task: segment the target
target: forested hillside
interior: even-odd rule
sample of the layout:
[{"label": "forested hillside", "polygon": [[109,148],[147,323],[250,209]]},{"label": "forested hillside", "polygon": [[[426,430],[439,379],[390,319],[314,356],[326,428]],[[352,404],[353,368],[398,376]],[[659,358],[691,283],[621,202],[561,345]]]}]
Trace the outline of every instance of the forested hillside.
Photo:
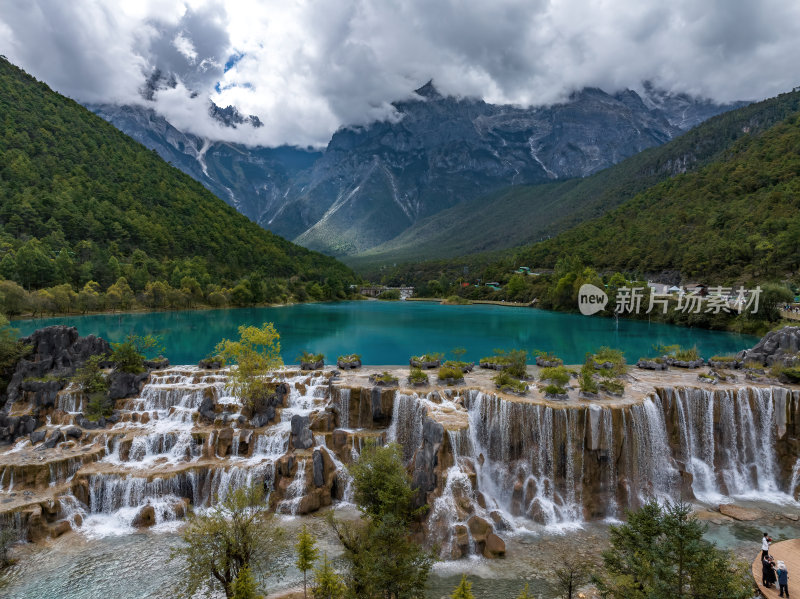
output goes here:
[{"label": "forested hillside", "polygon": [[5,60],[0,58],[0,275],[28,290],[66,286],[75,294],[87,287],[100,295],[122,278],[134,296],[151,288],[147,302],[156,307],[173,303],[244,304],[312,296],[342,297],[353,277],[351,271],[333,259],[295,245],[262,229],[194,181],[77,103],[56,93]]},{"label": "forested hillside", "polygon": [[795,274],[800,266],[800,115],[796,114],[761,134],[744,136],[718,160],[693,173],[676,176],[647,190],[606,215],[581,225],[555,238],[532,246],[516,254],[517,261],[542,266],[553,266],[560,255],[571,254],[598,268],[649,273],[675,269],[686,277],[722,282],[734,280],[783,278]]}]

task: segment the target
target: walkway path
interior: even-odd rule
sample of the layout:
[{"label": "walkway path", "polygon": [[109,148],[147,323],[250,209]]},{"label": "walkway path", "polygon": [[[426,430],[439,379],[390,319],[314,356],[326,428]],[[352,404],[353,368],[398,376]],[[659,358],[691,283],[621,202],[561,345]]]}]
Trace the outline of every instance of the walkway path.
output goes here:
[{"label": "walkway path", "polygon": [[[800,598],[800,539],[794,539],[775,543],[770,546],[770,554],[778,561],[784,561],[789,573],[789,582],[788,587],[790,596]],[[779,591],[777,586],[767,589],[761,584],[762,580],[761,551],[754,561],[752,567],[752,571],[759,589],[767,599],[771,599],[774,597],[779,597]]]}]

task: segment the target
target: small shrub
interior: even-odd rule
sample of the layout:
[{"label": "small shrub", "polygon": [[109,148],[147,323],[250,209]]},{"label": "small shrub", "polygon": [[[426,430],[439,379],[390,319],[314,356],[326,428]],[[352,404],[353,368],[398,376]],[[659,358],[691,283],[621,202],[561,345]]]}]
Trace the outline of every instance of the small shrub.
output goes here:
[{"label": "small shrub", "polygon": [[593,377],[594,369],[587,361],[581,369],[579,377],[579,384],[581,392],[590,393],[597,393],[599,389],[597,383]]},{"label": "small shrub", "polygon": [[372,377],[375,382],[380,382],[386,384],[392,384],[398,382],[398,378],[387,371],[385,371],[377,376],[377,374]]},{"label": "small shrub", "polygon": [[101,363],[106,360],[106,355],[95,355],[90,357],[77,369],[75,374],[72,378],[72,382],[76,383],[87,394],[104,393],[108,388],[108,384],[106,376],[101,367]]},{"label": "small shrub", "polygon": [[658,356],[672,356],[681,349],[680,345],[676,344],[670,345],[657,344],[652,346]]},{"label": "small shrub", "polygon": [[624,391],[624,384],[620,381],[613,379],[603,379],[598,383],[598,387],[602,390],[614,394],[622,394]]},{"label": "small shrub", "polygon": [[457,381],[459,380],[463,380],[463,373],[460,369],[456,368],[442,366],[439,368],[437,376],[439,380],[445,380],[452,379]]},{"label": "small shrub", "polygon": [[800,368],[796,367],[788,367],[782,369],[781,374],[791,383],[797,384],[800,383]]},{"label": "small shrub", "polygon": [[517,379],[512,376],[506,371],[502,371],[496,375],[492,379],[500,390],[509,390],[516,393],[524,394],[527,390],[527,386],[524,382]]},{"label": "small shrub", "polygon": [[746,361],[743,365],[745,369],[754,370],[761,370],[764,368],[762,363],[756,361],[750,360],[751,361]]},{"label": "small shrub", "polygon": [[540,379],[543,381],[550,381],[558,385],[562,386],[569,382],[570,376],[568,370],[563,366],[556,367],[544,368],[540,370]]},{"label": "small shrub", "polygon": [[536,358],[540,358],[545,361],[559,361],[561,360],[558,356],[553,353],[541,350],[535,349],[532,351],[532,355]]},{"label": "small shrub", "polygon": [[604,346],[599,349],[593,356],[594,361],[598,364],[603,364],[608,363],[612,364],[612,368],[603,370],[610,371],[616,376],[623,374],[625,371],[625,359],[622,351]]},{"label": "small shrub", "polygon": [[357,354],[350,354],[339,356],[338,355],[337,362],[348,363],[353,363],[361,361],[361,355]]},{"label": "small shrub", "polygon": [[386,290],[379,294],[378,297],[379,300],[400,300],[400,290]]},{"label": "small shrub", "polygon": [[423,384],[428,382],[429,378],[427,374],[423,370],[419,368],[411,368],[409,378],[409,382],[416,384]]},{"label": "small shrub", "polygon": [[732,363],[736,361],[735,356],[725,355],[727,356],[715,355],[710,358],[710,362],[711,361],[722,363]]},{"label": "small shrub", "polygon": [[324,354],[320,353],[316,354],[311,353],[307,351],[303,351],[297,358],[299,362],[304,363],[315,363],[320,361],[324,361]]},{"label": "small shrub", "polygon": [[415,361],[422,362],[435,362],[441,360],[445,354],[436,352],[428,353],[419,356],[413,356],[411,359]]},{"label": "small shrub", "polygon": [[700,356],[699,352],[696,346],[690,348],[681,348],[676,351],[673,355],[676,360],[689,362],[699,360]]},{"label": "small shrub", "polygon": [[452,353],[458,360],[462,359],[460,358],[467,353],[466,349],[462,347],[457,347],[450,350],[451,355]]},{"label": "small shrub", "polygon": [[467,372],[472,368],[472,364],[466,362],[460,361],[446,361],[441,365],[444,367],[459,369],[463,373]]},{"label": "small shrub", "polygon": [[545,394],[552,395],[563,395],[567,393],[566,389],[558,385],[554,384],[547,384],[544,389]]},{"label": "small shrub", "polygon": [[144,362],[148,355],[156,355],[164,351],[159,342],[157,337],[150,335],[143,336],[135,335],[128,335],[123,343],[112,343],[112,352],[111,359],[115,364],[117,369],[121,371],[133,374],[138,374],[145,371]]},{"label": "small shrub", "polygon": [[85,411],[85,415],[88,420],[95,422],[102,417],[108,417],[112,415],[114,405],[111,399],[107,396],[105,392],[97,392],[89,395]]},{"label": "small shrub", "polygon": [[640,357],[637,362],[641,362],[643,361],[648,362],[652,362],[660,364],[664,363],[664,358],[660,356],[656,357]]}]

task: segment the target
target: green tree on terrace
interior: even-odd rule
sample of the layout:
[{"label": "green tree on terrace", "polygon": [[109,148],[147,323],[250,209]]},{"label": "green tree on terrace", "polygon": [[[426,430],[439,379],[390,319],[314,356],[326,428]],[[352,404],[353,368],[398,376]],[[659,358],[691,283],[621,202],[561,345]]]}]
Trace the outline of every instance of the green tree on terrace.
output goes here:
[{"label": "green tree on terrace", "polygon": [[274,384],[266,379],[267,374],[283,364],[280,354],[280,337],[272,323],[263,323],[261,327],[241,325],[238,329],[240,337],[238,341],[224,339],[215,347],[215,352],[225,358],[227,362],[235,363],[238,367],[231,372],[231,379],[234,393],[250,404],[260,401],[268,394],[274,391]]},{"label": "green tree on terrace", "polygon": [[124,342],[111,344],[112,348],[111,361],[115,363],[116,368],[121,371],[133,374],[143,373],[145,369],[144,364],[145,359],[150,358],[163,351],[158,338],[152,335],[147,335],[143,336],[130,334],[126,338]]},{"label": "green tree on terrace", "polygon": [[239,571],[232,586],[232,599],[262,599],[261,595],[257,594],[257,586],[249,566],[244,566]]},{"label": "green tree on terrace", "polygon": [[323,564],[319,568],[315,569],[312,590],[314,599],[342,599],[345,595],[347,588],[339,575],[334,571],[326,554],[323,554]]}]

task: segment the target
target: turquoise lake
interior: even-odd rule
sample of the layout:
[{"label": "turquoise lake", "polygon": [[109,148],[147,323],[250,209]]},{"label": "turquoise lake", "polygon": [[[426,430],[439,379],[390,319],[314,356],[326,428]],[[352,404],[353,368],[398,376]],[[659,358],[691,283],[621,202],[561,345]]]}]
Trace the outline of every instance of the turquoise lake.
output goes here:
[{"label": "turquoise lake", "polygon": [[222,338],[238,338],[237,327],[272,322],[280,334],[283,360],[294,364],[302,350],[324,353],[329,362],[341,354],[360,353],[365,364],[379,365],[406,364],[410,355],[428,352],[446,352],[458,346],[467,349],[466,359],[475,360],[491,354],[494,348],[554,351],[568,363],[582,363],[586,353],[605,345],[623,350],[629,363],[653,352],[653,344],[696,345],[705,359],[714,354],[730,353],[753,346],[757,337],[654,323],[560,313],[528,308],[487,305],[446,306],[431,302],[350,301],[273,307],[167,312],[110,314],[19,320],[12,323],[24,336],[43,326],[62,324],[75,326],[81,335],[95,334],[111,341],[121,341],[129,333],[158,335],[172,364],[192,364],[209,354]]}]

